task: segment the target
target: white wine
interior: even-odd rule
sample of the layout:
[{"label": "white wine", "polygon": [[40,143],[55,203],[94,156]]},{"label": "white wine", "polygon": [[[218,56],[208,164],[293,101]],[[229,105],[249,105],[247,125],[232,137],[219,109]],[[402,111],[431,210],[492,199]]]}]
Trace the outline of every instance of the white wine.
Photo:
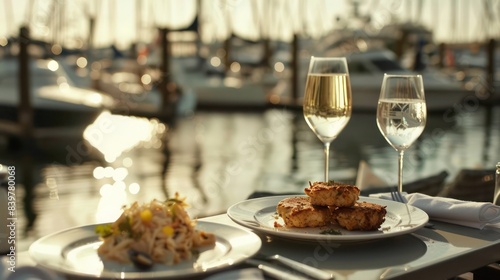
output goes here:
[{"label": "white wine", "polygon": [[424,129],[426,122],[426,105],[425,101],[418,99],[380,99],[378,103],[377,116],[377,124],[385,139],[398,151],[406,149],[420,136]]},{"label": "white wine", "polygon": [[348,74],[309,74],[307,77],[303,109],[304,116],[309,126],[322,142],[326,143],[333,141],[346,125],[351,117],[352,107],[352,102],[351,87]]},{"label": "white wine", "polygon": [[324,174],[325,182],[329,182],[329,150],[330,144],[344,128],[350,118],[352,109],[351,87],[348,72],[347,63],[345,57],[337,58],[331,58],[327,57],[319,58],[311,57],[310,65],[306,83],[303,108],[304,117],[308,125],[317,136],[324,143],[325,161],[325,165]]}]

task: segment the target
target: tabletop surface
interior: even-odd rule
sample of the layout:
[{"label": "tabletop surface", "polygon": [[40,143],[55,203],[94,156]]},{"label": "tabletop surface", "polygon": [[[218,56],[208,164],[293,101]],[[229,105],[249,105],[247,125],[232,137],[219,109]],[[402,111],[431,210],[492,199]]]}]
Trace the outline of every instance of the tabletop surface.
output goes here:
[{"label": "tabletop surface", "polygon": [[[406,278],[421,279],[432,276],[433,279],[446,279],[500,260],[500,232],[496,229],[486,229],[482,230],[433,221],[435,229],[422,228],[414,233],[370,242],[337,244],[321,242],[302,242],[260,235],[263,240],[261,253],[268,254],[280,254],[331,272],[338,279],[375,279]],[[225,215],[218,215],[203,220],[216,222],[238,226]]]},{"label": "tabletop surface", "polygon": [[[434,229],[423,228],[413,233],[375,241],[343,243],[339,244],[331,242],[289,240],[255,232],[263,240],[260,252],[267,255],[279,254],[322,269],[331,273],[337,279],[422,279],[427,276],[436,279],[446,279],[464,273],[500,260],[500,231],[496,229],[485,229],[481,230],[439,222],[432,222],[436,224]],[[235,223],[225,214],[199,219],[208,222],[220,223],[237,227],[244,228]],[[19,252],[18,257],[18,267],[34,264],[26,252]],[[3,270],[6,266],[6,258],[2,257]]]}]

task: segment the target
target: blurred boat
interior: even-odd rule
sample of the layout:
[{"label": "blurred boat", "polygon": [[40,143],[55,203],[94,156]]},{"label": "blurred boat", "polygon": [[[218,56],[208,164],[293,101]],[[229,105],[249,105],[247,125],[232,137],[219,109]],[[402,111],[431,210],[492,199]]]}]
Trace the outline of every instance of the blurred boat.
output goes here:
[{"label": "blurred boat", "polygon": [[[104,109],[113,108],[114,100],[110,97],[100,92],[84,88],[76,87],[63,68],[54,60],[32,59],[29,67],[30,75],[30,84],[31,104],[33,111],[33,120],[35,128],[81,127],[90,124]],[[19,63],[17,59],[9,58],[0,60],[0,131],[15,135],[20,133],[19,118],[20,91],[19,86]]]},{"label": "blurred boat", "polygon": [[353,108],[361,110],[376,110],[384,73],[393,74],[421,74],[423,78],[426,101],[428,111],[443,111],[450,109],[464,101],[467,96],[473,95],[473,92],[468,91],[462,87],[460,83],[436,69],[428,68],[422,71],[411,71],[404,68],[399,63],[395,54],[388,50],[380,49],[354,53],[347,56],[353,96]]},{"label": "blurred boat", "polygon": [[[208,61],[202,68],[195,68],[197,62],[188,58],[177,58],[172,61],[171,67],[174,81],[182,87],[183,92],[187,93],[194,98],[197,109],[212,109],[235,110],[262,109],[267,108],[268,104],[267,97],[267,91],[276,83],[261,69],[255,69],[248,75],[243,74],[239,65],[234,69],[221,72],[216,71],[217,67],[213,65]],[[218,74],[209,74],[211,73],[220,73]]]},{"label": "blurred boat", "polygon": [[[182,116],[189,112],[196,110],[258,110],[267,108],[269,106],[267,93],[275,84],[264,71],[263,69],[253,69],[249,75],[242,73],[241,68],[234,70],[225,70],[223,66],[210,64],[216,59],[199,60],[197,57],[175,57],[170,59],[170,71],[169,79],[175,86],[179,92],[177,95],[177,114]],[[152,74],[153,78],[153,84],[161,84],[161,73]],[[149,94],[160,96],[158,88],[153,88]]]},{"label": "blurred boat", "polygon": [[97,87],[104,93],[110,96],[116,100],[115,110],[123,114],[130,115],[152,116],[158,114],[161,108],[162,102],[161,95],[157,92],[151,92],[144,83],[141,82],[140,70],[138,68],[134,69],[126,67],[121,67],[116,69],[102,69],[100,72],[100,77],[97,81]]},{"label": "blurred boat", "polygon": [[[154,67],[145,67],[138,64],[135,60],[127,58],[122,58],[118,66],[103,68],[100,72],[100,77],[97,81],[98,88],[104,93],[111,96],[116,102],[114,106],[114,111],[121,114],[148,117],[157,117],[162,115],[163,105],[163,95],[160,87],[162,84],[160,80],[162,75],[158,69]],[[196,99],[192,92],[187,89],[181,88],[175,84],[166,85],[173,96],[169,102],[175,102],[175,117],[182,117],[190,115],[194,112],[196,104]]]},{"label": "blurred boat", "polygon": [[[168,78],[178,86],[181,92],[178,110],[183,111],[189,108],[207,110],[261,110],[269,107],[267,92],[275,86],[279,79],[275,77],[269,67],[262,63],[262,46],[260,42],[249,42],[235,37],[231,39],[230,50],[225,50],[225,43],[219,42],[202,46],[199,52],[189,55],[173,55],[168,58],[169,74]],[[147,57],[146,67],[150,69],[159,69],[161,62],[161,47],[153,46]],[[153,84],[159,84],[162,78],[161,74],[153,75]],[[176,49],[176,42],[170,42],[172,49]],[[230,61],[230,65],[225,65],[226,58]]]},{"label": "blurred boat", "polygon": [[[428,111],[433,112],[445,111],[461,103],[465,98],[474,93],[465,89],[456,81],[437,70],[428,69],[418,72],[410,71],[401,66],[396,56],[391,50],[381,48],[359,52],[352,52],[344,55],[347,57],[353,100],[352,105],[354,111],[374,111],[376,110],[384,73],[393,74],[421,74],[423,77],[427,107]],[[288,80],[282,80],[273,90],[270,95],[271,100],[279,100],[284,103],[293,106],[301,106],[308,68],[309,58],[302,58],[300,63],[298,87],[299,100],[294,103],[291,99],[291,86]]]}]

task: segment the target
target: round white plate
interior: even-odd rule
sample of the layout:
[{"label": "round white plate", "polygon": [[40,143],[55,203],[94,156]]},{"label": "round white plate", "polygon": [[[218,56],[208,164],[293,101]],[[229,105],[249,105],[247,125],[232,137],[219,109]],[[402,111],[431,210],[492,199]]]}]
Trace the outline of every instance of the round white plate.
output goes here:
[{"label": "round white plate", "polygon": [[[373,231],[349,231],[333,225],[328,227],[306,228],[275,227],[275,222],[284,225],[283,220],[277,215],[276,208],[279,201],[290,196],[274,196],[247,200],[233,205],[228,209],[227,214],[232,220],[239,224],[257,231],[280,237],[312,241],[365,241],[384,238],[411,233],[425,226],[429,219],[428,215],[423,211],[413,206],[393,201],[367,197],[360,197],[358,201],[364,201],[378,204],[386,206],[387,213],[384,221],[379,230]],[[327,229],[333,229],[341,234],[328,234],[324,233]]]},{"label": "round white plate", "polygon": [[89,225],[70,229],[49,235],[34,242],[30,247],[29,252],[32,258],[41,266],[67,275],[96,278],[129,279],[177,278],[198,276],[206,272],[218,270],[241,262],[258,252],[261,246],[261,239],[255,234],[247,230],[216,223],[198,221],[196,225],[197,229],[216,234],[216,245],[199,250],[199,254],[191,260],[182,262],[171,266],[156,264],[149,270],[140,270],[131,264],[123,264],[115,262],[101,260],[97,253],[97,249],[101,243],[94,230],[96,225]]}]

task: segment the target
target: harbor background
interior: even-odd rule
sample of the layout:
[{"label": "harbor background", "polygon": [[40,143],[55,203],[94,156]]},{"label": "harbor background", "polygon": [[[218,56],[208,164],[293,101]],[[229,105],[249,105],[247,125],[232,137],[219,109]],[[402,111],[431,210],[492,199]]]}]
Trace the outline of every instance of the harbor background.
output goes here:
[{"label": "harbor background", "polygon": [[[125,3],[116,1],[33,1],[38,9],[29,9],[31,1],[6,1],[2,3],[10,24],[0,24],[0,40],[2,60],[9,56],[20,57],[17,48],[10,45],[20,35],[22,26],[30,26],[30,53],[34,59],[50,45],[48,57],[58,60],[77,85],[103,91],[114,97],[118,105],[110,110],[103,110],[96,119],[76,126],[53,127],[49,125],[65,119],[65,114],[48,120],[48,126],[36,130],[30,141],[4,130],[0,136],[0,164],[17,167],[16,188],[18,201],[20,250],[26,250],[31,242],[47,234],[73,226],[112,221],[121,213],[122,206],[134,201],[163,200],[177,192],[186,197],[191,216],[202,217],[225,212],[228,207],[258,192],[285,193],[300,193],[309,181],[321,180],[323,173],[323,146],[304,121],[299,103],[278,102],[274,99],[264,100],[270,91],[266,86],[260,87],[262,98],[255,103],[226,104],[227,98],[215,96],[229,87],[240,93],[245,91],[236,85],[271,72],[273,78],[289,81],[306,78],[289,70],[294,64],[292,51],[306,60],[326,38],[343,30],[357,30],[369,21],[372,28],[393,23],[435,27],[427,61],[470,91],[466,97],[437,112],[430,112],[424,133],[405,154],[404,181],[426,185],[426,179],[440,177],[429,192],[464,198],[464,193],[452,191],[459,185],[471,191],[465,195],[475,200],[491,197],[494,167],[500,156],[500,111],[495,83],[499,77],[489,73],[487,67],[500,63],[490,61],[488,46],[498,38],[498,1],[439,1],[437,7],[430,1],[388,1],[376,6],[377,1],[296,1],[274,1],[266,10],[265,1],[181,1],[129,1]],[[397,154],[380,134],[375,121],[375,112],[359,111],[355,108],[351,120],[331,146],[330,179],[356,184],[361,165],[366,163],[373,173],[385,181],[383,185],[394,186],[397,179]],[[120,91],[105,90],[107,76],[125,70],[157,81],[142,82],[141,86],[149,90],[159,89],[160,94],[134,99]],[[183,80],[163,64],[168,61],[173,70],[177,65],[178,57],[193,56],[202,63],[189,66],[206,70],[202,76],[189,75]],[[260,65],[249,67],[249,74],[244,74],[244,58],[254,62],[255,45],[260,55],[266,39],[275,49],[271,64],[264,69]],[[165,76],[178,77],[179,93],[174,113],[164,102],[161,89],[170,86]],[[188,27],[196,17],[196,3],[202,3],[205,16],[200,19],[202,37],[194,38],[191,31],[163,34]],[[201,93],[189,87],[204,80],[218,81],[208,96],[221,103],[201,103]],[[410,68],[420,40],[412,37],[400,59]],[[229,67],[227,43],[251,41],[251,48],[231,48],[234,62],[241,62],[238,72]],[[305,16],[296,21],[288,22],[283,11],[299,11],[307,3],[307,16],[324,8],[321,17]],[[351,34],[351,39],[370,39],[374,28],[367,32]],[[464,170],[470,170],[479,181],[467,181],[460,177]],[[165,38],[170,38],[170,57],[165,57]],[[440,56],[439,48],[444,45],[453,56]],[[255,33],[245,34],[241,28],[246,23]],[[350,21],[340,15],[353,13],[357,16]],[[450,11],[431,18],[426,16],[443,10]],[[78,18],[64,30],[66,19]],[[363,16],[372,8],[376,11],[368,18]],[[362,93],[353,91],[353,99]],[[492,54],[498,53],[498,47],[494,46]],[[140,60],[141,55],[148,58],[146,62]],[[290,71],[279,71],[281,65]],[[231,16],[233,24],[225,24]]]}]

